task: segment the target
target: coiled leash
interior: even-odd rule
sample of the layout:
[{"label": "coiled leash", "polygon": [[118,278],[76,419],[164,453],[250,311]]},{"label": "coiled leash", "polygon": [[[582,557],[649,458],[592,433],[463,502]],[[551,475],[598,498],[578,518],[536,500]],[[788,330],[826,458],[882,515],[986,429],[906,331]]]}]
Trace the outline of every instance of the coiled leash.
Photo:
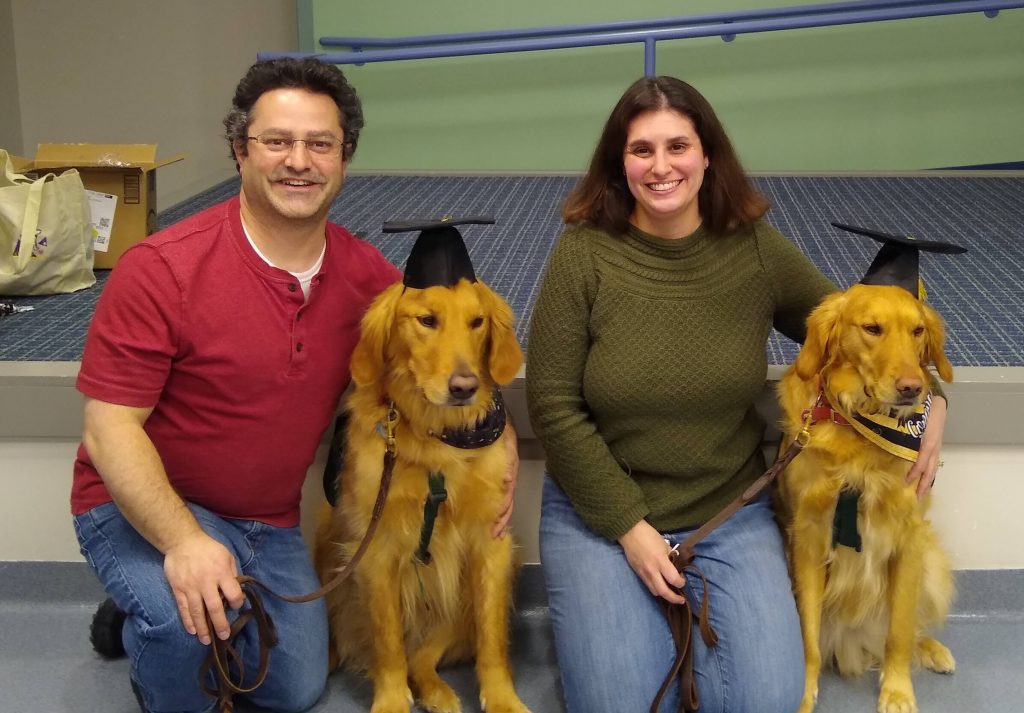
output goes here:
[{"label": "coiled leash", "polygon": [[[269,668],[270,651],[278,642],[276,630],[263,604],[259,589],[283,601],[293,603],[306,603],[324,596],[336,588],[350,576],[367,549],[379,523],[390,485],[396,459],[395,430],[399,419],[398,411],[390,404],[382,426],[385,448],[381,481],[368,527],[359,546],[347,564],[325,585],[311,593],[297,596],[281,595],[250,576],[239,576],[238,581],[250,606],[241,612],[232,624],[228,638],[223,640],[213,636],[209,651],[198,672],[200,686],[205,693],[216,700],[220,713],[230,713],[234,710],[233,695],[253,692],[264,682]],[[256,623],[259,652],[259,665],[252,684],[245,687],[245,669],[242,657],[234,645],[238,635],[251,620]],[[215,680],[212,686],[205,683],[211,671]],[[207,626],[213,631],[213,625],[207,612]],[[237,675],[232,679],[232,665]]]},{"label": "coiled leash", "polygon": [[675,592],[684,598],[684,604],[675,604],[659,598],[662,610],[666,617],[676,648],[676,656],[651,705],[650,713],[659,713],[664,698],[673,681],[678,678],[680,686],[678,713],[691,713],[699,708],[699,700],[693,670],[692,632],[694,618],[698,623],[703,641],[709,647],[717,645],[718,637],[709,620],[709,601],[705,576],[693,562],[695,546],[713,530],[763,491],[806,446],[810,438],[809,426],[819,420],[816,413],[807,412],[804,426],[793,442],[768,470],[750,485],[742,494],[690,535],[669,553],[670,561],[683,576],[690,573],[700,578],[702,590],[700,611],[694,609],[694,601],[685,584],[682,588],[672,587]]}]

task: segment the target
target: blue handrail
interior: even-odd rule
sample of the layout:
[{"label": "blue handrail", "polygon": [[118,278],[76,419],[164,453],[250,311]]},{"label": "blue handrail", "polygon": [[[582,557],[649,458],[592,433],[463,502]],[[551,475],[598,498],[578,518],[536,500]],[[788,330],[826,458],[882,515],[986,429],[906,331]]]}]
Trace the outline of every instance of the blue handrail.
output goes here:
[{"label": "blue handrail", "polygon": [[547,27],[497,30],[401,37],[378,38],[346,36],[328,36],[320,38],[319,44],[324,47],[347,47],[356,51],[371,47],[406,47],[479,41],[520,39],[593,33],[651,29],[749,20],[768,19],[815,14],[837,13],[852,10],[866,10],[929,4],[934,4],[935,0],[855,0],[855,1],[777,8],[769,8],[679,17],[633,20]]},{"label": "blue handrail", "polygon": [[[730,37],[741,34],[981,12],[991,19],[999,10],[1024,8],[1023,0],[893,0],[889,2],[875,0],[871,2],[851,2],[781,8],[725,14],[575,26],[443,35],[434,44],[434,38],[398,38],[392,41],[402,46],[383,49],[337,53],[305,53],[259,52],[258,60],[286,57],[314,57],[333,64],[362,64],[376,62],[463,56],[638,43],[645,45],[645,75],[655,75],[655,45],[657,41],[714,36]],[[620,29],[607,29],[614,24]],[[516,36],[500,36],[509,33]]]}]

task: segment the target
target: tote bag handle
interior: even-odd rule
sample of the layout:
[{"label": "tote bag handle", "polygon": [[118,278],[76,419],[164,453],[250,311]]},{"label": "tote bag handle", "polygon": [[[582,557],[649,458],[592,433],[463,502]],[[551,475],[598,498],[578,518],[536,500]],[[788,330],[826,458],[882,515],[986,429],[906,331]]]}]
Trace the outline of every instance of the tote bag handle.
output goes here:
[{"label": "tote bag handle", "polygon": [[[0,180],[0,188],[8,184],[10,185],[29,184],[33,180],[23,175],[16,173],[8,151],[4,149],[0,149],[0,162],[4,167],[4,175],[3,180]],[[6,179],[6,184],[4,182]]]},{"label": "tote bag handle", "polygon": [[[14,171],[10,155],[6,150],[0,149],[0,162],[2,162],[4,175],[0,181],[0,187],[22,187],[29,183],[26,205],[20,233],[20,243],[16,241],[10,247],[10,263],[13,267],[13,271],[4,271],[4,274],[21,275],[27,268],[35,246],[35,235],[41,210],[43,189],[46,181],[52,174],[45,176],[34,181]],[[0,269],[9,262],[5,259],[0,259]],[[18,245],[18,254],[14,255],[15,245]]]},{"label": "tote bag handle", "polygon": [[29,265],[35,245],[35,235],[38,224],[41,209],[43,189],[47,180],[53,177],[52,173],[48,175],[38,179],[29,186],[20,236],[20,243],[16,243],[18,247],[18,255],[13,254],[14,246],[10,246],[11,252],[10,256],[5,255],[4,260],[0,260],[0,266],[6,262],[8,257],[13,265],[13,271],[6,274],[21,275]]}]

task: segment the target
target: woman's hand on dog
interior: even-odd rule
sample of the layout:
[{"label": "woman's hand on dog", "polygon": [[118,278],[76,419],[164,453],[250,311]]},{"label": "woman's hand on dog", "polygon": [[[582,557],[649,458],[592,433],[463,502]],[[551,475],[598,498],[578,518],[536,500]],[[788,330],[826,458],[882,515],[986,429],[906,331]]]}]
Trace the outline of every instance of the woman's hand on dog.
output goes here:
[{"label": "woman's hand on dog", "polygon": [[234,557],[223,545],[200,531],[165,551],[164,572],[173,593],[184,628],[207,646],[212,640],[206,616],[208,611],[216,634],[222,640],[229,636],[230,626],[225,613],[224,600],[233,608],[238,609],[244,602],[244,595],[237,580],[237,573]]},{"label": "woman's hand on dog", "polygon": [[926,428],[921,440],[918,458],[906,475],[906,484],[917,482],[916,492],[918,497],[922,497],[930,491],[935,480],[937,472],[940,466],[940,453],[942,445],[947,411],[946,399],[936,396],[932,400],[931,408]]},{"label": "woman's hand on dog", "polygon": [[673,590],[669,585],[680,588],[686,583],[669,558],[669,548],[661,534],[645,520],[640,520],[618,540],[624,551],[628,562],[633,570],[653,595],[660,597],[672,603],[681,604],[685,602],[684,598]]},{"label": "woman's hand on dog", "polygon": [[517,485],[519,464],[518,445],[518,439],[512,426],[508,423],[507,427],[509,434],[504,439],[508,460],[508,468],[505,474],[503,482],[506,489],[506,496],[497,519],[492,527],[492,536],[496,539],[501,539],[507,535],[514,505],[514,496]]}]

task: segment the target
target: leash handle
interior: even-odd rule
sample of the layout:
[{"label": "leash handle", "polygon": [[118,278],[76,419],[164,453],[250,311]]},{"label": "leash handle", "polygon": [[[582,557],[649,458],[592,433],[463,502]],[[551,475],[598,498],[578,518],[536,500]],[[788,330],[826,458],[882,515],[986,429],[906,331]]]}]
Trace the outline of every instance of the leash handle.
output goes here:
[{"label": "leash handle", "polygon": [[[325,585],[313,592],[302,595],[282,595],[253,577],[242,575],[237,579],[250,606],[241,612],[232,624],[228,638],[224,640],[213,637],[209,651],[198,672],[200,687],[207,695],[217,700],[220,713],[231,713],[233,709],[233,695],[253,692],[264,682],[269,669],[270,651],[278,642],[276,630],[257,589],[261,589],[280,600],[291,603],[306,603],[322,597],[335,589],[350,576],[365,553],[375,533],[381,517],[392,478],[396,457],[394,429],[398,421],[397,413],[392,406],[385,422],[386,429],[384,461],[381,480],[370,522],[357,550],[347,564]],[[251,686],[246,687],[244,662],[235,645],[237,637],[250,621],[255,621],[260,655],[258,668]],[[212,671],[214,684],[209,686],[205,680]],[[237,673],[237,679],[233,679],[230,670],[233,663]],[[208,612],[205,617],[212,632],[213,625]]]},{"label": "leash handle", "polygon": [[687,564],[681,571],[690,571],[700,578],[702,589],[702,603],[699,613],[695,612],[693,606],[693,599],[686,586],[673,589],[684,598],[685,604],[677,605],[664,600],[660,601],[662,610],[667,619],[672,637],[676,647],[676,656],[651,705],[650,713],[658,713],[673,680],[678,677],[680,686],[678,711],[688,713],[699,709],[699,699],[693,669],[692,629],[693,619],[697,618],[703,641],[708,646],[715,646],[718,641],[718,635],[710,624],[707,585],[706,577],[695,565]]},{"label": "leash handle", "polygon": [[676,656],[652,703],[650,713],[658,713],[672,681],[678,677],[680,685],[678,713],[689,713],[699,708],[699,698],[693,673],[692,622],[696,617],[705,644],[710,647],[717,644],[718,637],[709,621],[709,601],[706,577],[694,563],[696,545],[723,522],[766,489],[810,441],[809,422],[804,427],[787,449],[774,464],[722,510],[683,540],[668,556],[681,575],[691,572],[700,578],[703,590],[700,612],[693,611],[693,600],[687,591],[687,586],[673,589],[684,598],[685,604],[674,604],[664,600],[660,602],[676,646]]}]

